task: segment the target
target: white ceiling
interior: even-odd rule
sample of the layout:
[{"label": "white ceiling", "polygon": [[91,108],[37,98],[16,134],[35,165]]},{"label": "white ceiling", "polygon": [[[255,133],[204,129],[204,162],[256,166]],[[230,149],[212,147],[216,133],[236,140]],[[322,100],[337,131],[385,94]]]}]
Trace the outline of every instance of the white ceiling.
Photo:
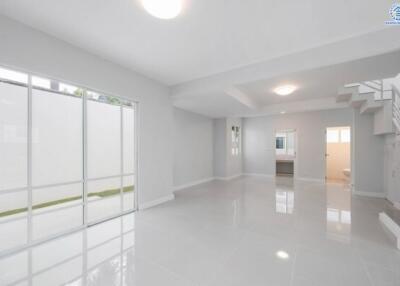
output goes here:
[{"label": "white ceiling", "polygon": [[[338,88],[350,83],[393,77],[400,72],[400,51],[383,55],[345,63],[294,73],[267,79],[260,80],[239,85],[238,88],[250,98],[258,106],[262,106],[281,103],[285,103],[294,101],[309,100],[317,98],[333,96],[337,95]],[[274,93],[274,89],[278,86],[287,84],[295,85],[298,89],[292,94],[287,96],[280,96]]]},{"label": "white ceiling", "polygon": [[[296,112],[347,107],[346,105],[336,103],[335,99],[339,88],[349,83],[394,77],[400,73],[400,50],[394,52],[339,64],[316,68],[245,83],[235,85],[235,87],[215,92],[207,90],[191,94],[188,91],[182,95],[174,95],[174,106],[211,117],[232,117],[236,116],[245,117],[274,114],[278,114],[282,111],[288,112]],[[272,89],[282,84],[294,84],[298,86],[298,90],[291,95],[282,97],[274,93]]]},{"label": "white ceiling", "polygon": [[[139,0],[0,0],[0,15],[4,15],[111,61],[171,86],[171,94],[175,106],[211,117],[244,116],[253,116],[278,113],[282,111],[292,112],[343,107],[334,100],[337,89],[344,84],[364,80],[371,80],[390,77],[400,72],[400,28],[386,26],[385,21],[390,20],[388,12],[393,0],[372,0],[367,3],[363,0],[256,0],[249,1],[237,0],[184,0],[185,6],[181,15],[172,20],[156,19],[145,12]],[[297,84],[299,88],[292,96],[280,97],[271,92],[276,86],[285,83]]]},{"label": "white ceiling", "polygon": [[365,0],[255,0],[251,1],[235,0],[185,0],[185,9],[176,19],[167,21],[153,18],[143,10],[138,0],[1,0],[0,5],[0,13],[112,61],[170,85],[181,83],[251,64],[334,42],[385,28],[384,23],[389,17],[388,12],[393,0],[374,0],[366,2]]}]

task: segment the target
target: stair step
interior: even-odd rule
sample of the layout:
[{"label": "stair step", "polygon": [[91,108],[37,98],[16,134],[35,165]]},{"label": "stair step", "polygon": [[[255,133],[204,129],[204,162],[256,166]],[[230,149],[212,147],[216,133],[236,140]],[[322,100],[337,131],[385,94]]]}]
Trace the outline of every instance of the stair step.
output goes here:
[{"label": "stair step", "polygon": [[369,100],[363,104],[362,105],[360,109],[360,114],[365,114],[372,113],[379,109],[383,107],[383,103],[378,101],[373,100]]},{"label": "stair step", "polygon": [[350,105],[355,108],[359,108],[360,107],[369,100],[370,100],[374,99],[375,93],[371,93],[373,92],[369,93],[359,93],[353,94],[350,100]]},{"label": "stair step", "polygon": [[366,86],[371,88],[379,90],[382,89],[381,83],[379,81],[378,83],[373,81],[368,81],[364,83]]},{"label": "stair step", "polygon": [[345,102],[349,101],[353,94],[358,93],[358,89],[359,85],[355,86],[351,86],[340,88],[339,87],[338,94],[336,97],[336,102]]}]

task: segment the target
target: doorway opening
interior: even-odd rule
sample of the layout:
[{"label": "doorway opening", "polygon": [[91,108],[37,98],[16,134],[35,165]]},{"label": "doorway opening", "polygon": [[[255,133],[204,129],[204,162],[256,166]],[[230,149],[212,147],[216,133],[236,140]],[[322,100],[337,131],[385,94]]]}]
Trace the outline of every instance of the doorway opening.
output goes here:
[{"label": "doorway opening", "polygon": [[351,180],[351,127],[347,126],[342,127],[330,127],[326,129],[326,182],[337,183],[341,183],[350,184]]},{"label": "doorway opening", "polygon": [[275,154],[276,160],[276,176],[294,177],[296,172],[295,173],[296,167],[296,130],[292,129],[287,130],[280,130],[276,132],[275,137],[275,144],[276,150]]}]

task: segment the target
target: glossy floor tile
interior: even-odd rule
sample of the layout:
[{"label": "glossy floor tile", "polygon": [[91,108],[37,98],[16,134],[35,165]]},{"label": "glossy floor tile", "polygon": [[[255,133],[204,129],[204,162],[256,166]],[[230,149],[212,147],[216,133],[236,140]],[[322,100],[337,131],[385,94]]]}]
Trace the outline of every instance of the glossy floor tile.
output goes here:
[{"label": "glossy floor tile", "polygon": [[206,286],[261,285],[360,285],[364,286],[391,285],[400,286],[400,252],[395,249],[394,240],[385,232],[378,219],[378,213],[387,207],[386,200],[352,196],[348,188],[339,184],[323,184],[297,181],[287,178],[279,178],[275,181],[256,177],[243,177],[229,182],[216,181],[178,192],[175,200],[157,207],[109,221],[0,259],[0,285],[32,285],[36,286],[71,285],[142,285]]}]

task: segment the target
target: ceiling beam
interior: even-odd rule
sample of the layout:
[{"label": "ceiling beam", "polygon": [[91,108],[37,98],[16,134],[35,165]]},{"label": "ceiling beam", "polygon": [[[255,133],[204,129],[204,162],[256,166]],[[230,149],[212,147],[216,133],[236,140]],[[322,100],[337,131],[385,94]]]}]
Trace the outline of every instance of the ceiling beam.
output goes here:
[{"label": "ceiling beam", "polygon": [[256,109],[257,108],[257,104],[246,94],[238,88],[232,86],[232,87],[229,88],[225,90],[225,93],[235,99],[239,102],[248,107],[252,109]]}]

